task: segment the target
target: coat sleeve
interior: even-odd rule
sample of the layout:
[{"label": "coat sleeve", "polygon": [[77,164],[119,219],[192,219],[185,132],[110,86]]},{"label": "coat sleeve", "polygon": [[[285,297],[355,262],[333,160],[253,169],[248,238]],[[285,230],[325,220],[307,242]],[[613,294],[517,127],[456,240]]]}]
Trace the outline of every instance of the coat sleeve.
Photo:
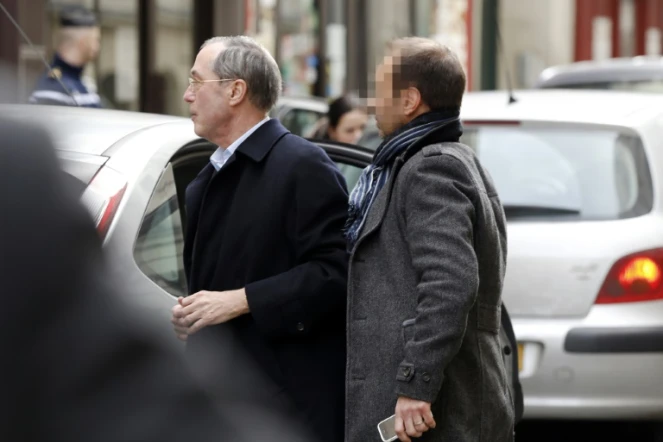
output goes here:
[{"label": "coat sleeve", "polygon": [[347,215],[348,197],[345,181],[338,169],[323,151],[315,149],[314,154],[301,158],[293,169],[292,222],[288,229],[292,234],[293,248],[297,265],[285,272],[266,279],[248,284],[245,288],[251,314],[262,332],[271,338],[276,338],[304,334],[330,320],[344,320],[346,303],[347,265],[348,259],[343,229]]},{"label": "coat sleeve", "polygon": [[465,333],[469,313],[476,299],[479,281],[478,274],[478,263],[474,248],[474,212],[473,195],[476,191],[470,174],[460,161],[448,155],[433,152],[424,155],[423,159],[411,170],[405,181],[406,193],[403,197],[405,211],[406,237],[413,266],[419,278],[417,286],[418,305],[410,339],[405,344],[405,357],[398,369],[396,391],[398,395],[432,403],[442,387],[444,371],[459,350]]}]

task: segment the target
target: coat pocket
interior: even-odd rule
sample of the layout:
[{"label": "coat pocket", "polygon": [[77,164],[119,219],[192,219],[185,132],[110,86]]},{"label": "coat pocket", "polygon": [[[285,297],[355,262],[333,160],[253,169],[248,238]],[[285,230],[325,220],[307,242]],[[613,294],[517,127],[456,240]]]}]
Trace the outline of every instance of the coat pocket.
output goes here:
[{"label": "coat pocket", "polygon": [[414,328],[416,320],[415,318],[405,320],[402,324],[402,334],[403,346],[407,345],[408,342],[414,340],[415,336],[415,330]]}]

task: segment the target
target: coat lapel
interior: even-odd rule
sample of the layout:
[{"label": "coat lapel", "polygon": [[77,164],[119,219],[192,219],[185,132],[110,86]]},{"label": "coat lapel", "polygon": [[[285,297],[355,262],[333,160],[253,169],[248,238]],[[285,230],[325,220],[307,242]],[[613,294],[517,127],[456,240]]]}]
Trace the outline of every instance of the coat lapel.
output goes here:
[{"label": "coat lapel", "polygon": [[404,162],[404,155],[400,155],[395,161],[391,173],[387,182],[378,193],[372,205],[369,209],[365,223],[360,233],[355,245],[354,250],[358,248],[363,239],[378,229],[383,222],[389,203],[394,183],[399,172]]},{"label": "coat lapel", "polygon": [[186,196],[185,200],[186,204],[185,211],[186,220],[187,218],[185,249],[184,254],[186,259],[192,252],[192,240],[195,236],[202,202],[206,188],[215,170],[211,163],[208,163],[186,189]]}]

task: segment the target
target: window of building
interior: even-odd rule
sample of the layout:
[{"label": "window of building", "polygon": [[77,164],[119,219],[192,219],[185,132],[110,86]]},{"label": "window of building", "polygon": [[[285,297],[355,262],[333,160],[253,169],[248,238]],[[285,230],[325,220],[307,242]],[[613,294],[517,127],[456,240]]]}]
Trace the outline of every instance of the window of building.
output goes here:
[{"label": "window of building", "polygon": [[319,50],[318,44],[319,16],[314,0],[281,0],[279,4],[279,31],[280,65],[282,73],[285,95],[313,95],[314,86],[318,78]]},{"label": "window of building", "polygon": [[193,0],[156,0],[156,35],[154,39],[154,73],[149,76],[150,87],[161,92],[157,96],[160,102],[158,107],[163,114],[189,116],[188,106],[182,98],[188,84],[189,71],[194,61],[192,20],[193,14]]}]

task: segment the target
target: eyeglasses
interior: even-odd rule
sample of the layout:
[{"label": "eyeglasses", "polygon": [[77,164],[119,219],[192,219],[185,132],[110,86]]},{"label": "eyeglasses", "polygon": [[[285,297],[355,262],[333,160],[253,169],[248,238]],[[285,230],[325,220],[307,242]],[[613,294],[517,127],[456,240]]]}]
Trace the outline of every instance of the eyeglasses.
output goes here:
[{"label": "eyeglasses", "polygon": [[231,81],[235,81],[235,79],[224,79],[204,80],[200,80],[194,79],[189,77],[188,80],[189,85],[192,89],[192,90],[196,91],[201,87],[203,83],[210,82],[220,82]]}]

